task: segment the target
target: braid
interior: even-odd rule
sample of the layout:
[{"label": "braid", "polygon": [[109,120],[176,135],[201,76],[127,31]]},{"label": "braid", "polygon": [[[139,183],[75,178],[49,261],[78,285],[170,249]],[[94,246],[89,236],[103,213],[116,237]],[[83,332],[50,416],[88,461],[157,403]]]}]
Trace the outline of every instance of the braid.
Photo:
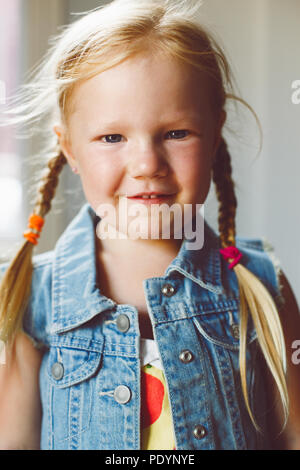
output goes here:
[{"label": "braid", "polygon": [[[8,345],[12,345],[16,334],[22,327],[22,320],[30,296],[33,267],[32,262],[33,244],[26,240],[21,247],[9,265],[0,284],[0,339]],[[43,176],[41,184],[38,189],[38,196],[37,201],[34,207],[34,213],[43,217],[48,213],[51,208],[51,202],[55,194],[59,175],[67,160],[61,151],[58,155],[50,159],[47,166],[49,171]]]},{"label": "braid", "polygon": [[218,218],[219,230],[222,247],[233,245],[235,245],[235,218],[237,205],[237,201],[234,190],[234,183],[231,176],[232,172],[230,157],[226,142],[222,137],[213,166],[213,180],[215,184],[217,197],[219,202],[219,213]]},{"label": "braid", "polygon": [[44,217],[51,209],[51,202],[55,194],[55,191],[58,184],[58,178],[61,171],[63,167],[66,163],[66,159],[63,153],[61,152],[56,156],[48,161],[47,166],[49,170],[46,175],[42,177],[41,183],[38,189],[39,196],[36,203],[34,208],[34,212]]},{"label": "braid", "polygon": [[[233,268],[238,280],[240,303],[240,337],[239,360],[241,384],[246,406],[252,421],[257,430],[261,431],[255,420],[250,407],[247,388],[246,371],[246,343],[248,315],[251,315],[257,334],[258,341],[270,371],[278,388],[282,402],[285,421],[285,426],[288,414],[288,396],[285,375],[286,361],[284,339],[277,308],[270,294],[260,280],[239,262]],[[212,177],[215,184],[217,197],[219,202],[219,214],[218,218],[220,238],[222,247],[235,246],[235,219],[237,204],[232,177],[231,161],[226,142],[222,138],[212,169]]]}]

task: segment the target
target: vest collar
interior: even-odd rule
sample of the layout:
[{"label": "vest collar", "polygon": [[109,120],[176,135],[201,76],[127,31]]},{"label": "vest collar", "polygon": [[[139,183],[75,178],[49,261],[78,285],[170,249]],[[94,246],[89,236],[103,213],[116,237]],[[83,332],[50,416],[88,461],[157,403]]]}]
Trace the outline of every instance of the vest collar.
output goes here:
[{"label": "vest collar", "polygon": [[[53,320],[51,334],[67,331],[83,324],[105,310],[115,307],[116,303],[101,294],[101,287],[97,286],[96,256],[96,226],[99,218],[90,205],[86,203],[60,237],[54,249],[52,290],[53,294]],[[172,272],[176,271],[189,278],[204,288],[216,294],[224,293],[221,281],[221,258],[219,253],[220,243],[219,238],[213,230],[205,222],[204,229],[204,244],[202,249],[194,250],[187,249],[186,241],[184,239],[178,254],[165,271],[165,277],[170,276]]]}]

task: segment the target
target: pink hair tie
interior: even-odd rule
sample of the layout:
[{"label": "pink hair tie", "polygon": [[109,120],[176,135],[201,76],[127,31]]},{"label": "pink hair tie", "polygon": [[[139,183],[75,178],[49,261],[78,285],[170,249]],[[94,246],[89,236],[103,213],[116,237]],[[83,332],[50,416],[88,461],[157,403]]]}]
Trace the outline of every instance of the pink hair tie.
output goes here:
[{"label": "pink hair tie", "polygon": [[242,256],[242,253],[234,246],[229,246],[225,248],[219,250],[225,260],[232,259],[234,260],[227,266],[231,269],[239,262]]}]

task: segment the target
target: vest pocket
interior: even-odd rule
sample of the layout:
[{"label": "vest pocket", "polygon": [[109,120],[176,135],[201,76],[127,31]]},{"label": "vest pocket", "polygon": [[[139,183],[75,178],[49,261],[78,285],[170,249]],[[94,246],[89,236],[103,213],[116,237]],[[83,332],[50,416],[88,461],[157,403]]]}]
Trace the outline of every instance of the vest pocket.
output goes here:
[{"label": "vest pocket", "polygon": [[[206,366],[207,380],[211,394],[210,405],[213,414],[219,418],[221,412],[223,422],[228,422],[228,440],[231,435],[232,442],[225,444],[229,448],[242,449],[255,448],[257,444],[257,433],[252,423],[245,404],[241,383],[239,357],[239,338],[240,334],[239,327],[239,312],[238,308],[197,315],[192,318],[204,354],[204,362]],[[246,343],[246,375],[248,396],[251,409],[259,426],[266,427],[262,418],[264,408],[264,392],[262,378],[256,368],[256,362],[258,347],[257,334],[249,314],[248,321]],[[224,435],[219,434],[219,428],[215,428],[215,440],[224,446]]]},{"label": "vest pocket", "polygon": [[[239,311],[237,307],[235,309],[219,311],[202,315],[193,316],[193,322],[201,343],[206,345],[207,354],[206,359],[208,370],[215,379],[215,383],[216,391],[220,390],[225,387],[227,391],[231,388],[234,392],[241,396],[242,392],[240,379],[239,346],[240,336]],[[256,350],[259,346],[257,340],[257,334],[252,320],[249,315],[248,320],[246,340],[246,367],[248,387],[251,398],[253,382],[253,369],[255,362]],[[222,374],[217,379],[219,372]]]},{"label": "vest pocket", "polygon": [[52,345],[48,353],[47,368],[48,386],[47,415],[49,420],[48,424],[50,432],[51,448],[58,449],[75,449],[80,447],[79,439],[81,435],[90,425],[94,386],[96,374],[101,362],[102,350],[86,349],[65,346],[58,343]]},{"label": "vest pocket", "polygon": [[[226,311],[211,313],[203,315],[198,315],[193,317],[194,324],[199,333],[207,340],[219,346],[235,351],[239,351],[240,324],[239,323],[239,311],[236,309],[232,309]],[[248,316],[247,339],[246,343],[249,344],[253,342],[257,337],[257,335],[251,318]]]}]

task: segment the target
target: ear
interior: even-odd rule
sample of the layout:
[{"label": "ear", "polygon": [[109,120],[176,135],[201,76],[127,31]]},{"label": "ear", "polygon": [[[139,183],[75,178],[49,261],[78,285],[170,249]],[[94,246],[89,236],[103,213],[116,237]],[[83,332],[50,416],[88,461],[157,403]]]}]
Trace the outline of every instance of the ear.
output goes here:
[{"label": "ear", "polygon": [[58,138],[59,144],[71,168],[78,166],[77,162],[73,155],[71,146],[68,137],[66,129],[62,126],[58,125],[54,125],[53,129]]}]

